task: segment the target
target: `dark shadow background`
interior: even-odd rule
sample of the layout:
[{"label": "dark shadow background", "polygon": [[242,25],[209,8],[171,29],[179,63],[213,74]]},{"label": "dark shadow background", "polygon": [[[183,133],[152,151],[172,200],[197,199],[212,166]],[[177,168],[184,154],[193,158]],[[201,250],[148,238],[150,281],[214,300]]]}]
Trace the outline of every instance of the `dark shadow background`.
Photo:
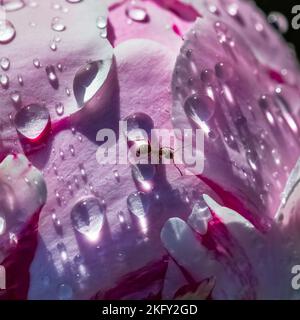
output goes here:
[{"label": "dark shadow background", "polygon": [[293,0],[255,0],[256,4],[267,14],[268,14],[273,11],[276,11],[282,13],[287,18],[289,25],[289,29],[287,33],[284,36],[288,42],[292,43],[295,47],[298,57],[299,61],[300,59],[300,29],[298,30],[294,30],[291,25],[291,21],[294,16],[291,12],[293,6],[296,5],[300,5],[300,0],[297,1]]}]

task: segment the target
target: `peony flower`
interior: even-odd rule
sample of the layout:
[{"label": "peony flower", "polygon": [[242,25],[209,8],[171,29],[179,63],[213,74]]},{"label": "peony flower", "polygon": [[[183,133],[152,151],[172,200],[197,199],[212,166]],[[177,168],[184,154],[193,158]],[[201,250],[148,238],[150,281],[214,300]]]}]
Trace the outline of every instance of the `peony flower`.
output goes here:
[{"label": "peony flower", "polygon": [[[3,106],[0,118],[0,187],[3,206],[0,212],[0,262],[7,270],[7,289],[2,296],[7,299],[187,299],[298,299],[300,294],[292,286],[293,267],[300,262],[298,209],[299,153],[299,75],[298,64],[291,50],[280,35],[268,25],[265,17],[251,2],[234,0],[180,0],[103,1],[85,0],[81,1],[63,1],[53,4],[48,1],[5,1],[6,16],[0,20],[1,71],[0,92]],[[110,129],[120,137],[119,120],[126,120],[136,129],[165,128],[190,129],[193,135],[200,127],[204,133],[204,168],[201,174],[185,175],[185,166],[154,164],[99,164],[96,155],[103,142],[96,138],[100,129]],[[165,156],[162,150],[172,155],[170,145],[166,144],[159,150],[149,150]]]}]

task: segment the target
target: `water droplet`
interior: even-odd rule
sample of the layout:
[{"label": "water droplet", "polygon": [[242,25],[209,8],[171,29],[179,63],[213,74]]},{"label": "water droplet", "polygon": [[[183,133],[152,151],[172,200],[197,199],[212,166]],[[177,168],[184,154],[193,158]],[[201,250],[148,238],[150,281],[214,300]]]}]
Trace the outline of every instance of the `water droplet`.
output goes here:
[{"label": "water droplet", "polygon": [[16,107],[19,107],[21,103],[21,96],[20,92],[16,91],[13,91],[10,95],[11,99],[13,103]]},{"label": "water droplet", "polygon": [[130,4],[126,9],[126,15],[132,20],[138,22],[147,22],[149,19],[149,17],[145,8],[132,4]]},{"label": "water droplet", "polygon": [[0,235],[3,235],[5,231],[6,227],[6,219],[5,221],[4,217],[0,216]]},{"label": "water droplet", "polygon": [[268,22],[276,29],[280,32],[282,33],[286,33],[288,30],[289,25],[287,20],[285,16],[282,14],[278,12],[271,12],[268,16]]},{"label": "water droplet", "polygon": [[65,0],[68,2],[73,4],[81,2],[83,0]]},{"label": "water droplet", "polygon": [[41,66],[40,60],[36,58],[34,59],[33,60],[33,64],[36,68],[40,68]]},{"label": "water droplet", "polygon": [[56,103],[55,108],[56,112],[58,116],[62,116],[64,113],[64,105],[61,103]]},{"label": "water droplet", "polygon": [[24,81],[22,76],[20,75],[17,76],[18,80],[18,82],[22,87],[24,85]]},{"label": "water droplet", "polygon": [[2,57],[0,60],[0,64],[1,68],[5,71],[9,70],[10,64],[10,60],[6,57]]},{"label": "water droplet", "polygon": [[73,296],[73,291],[72,287],[67,284],[60,284],[58,287],[58,296],[59,300],[71,300]]},{"label": "water droplet", "polygon": [[59,85],[58,80],[55,69],[53,65],[49,65],[51,66],[47,66],[46,69],[45,68],[48,78],[49,82],[54,89],[58,89]]},{"label": "water droplet", "polygon": [[217,77],[225,81],[226,80],[230,79],[232,77],[233,71],[232,67],[227,63],[223,62],[221,62],[215,65],[215,72]]},{"label": "water droplet", "polygon": [[151,164],[138,164],[132,166],[132,175],[136,182],[139,183],[144,191],[148,191],[152,190],[153,186],[153,182],[152,181],[155,175],[156,171],[155,166]]},{"label": "water droplet", "polygon": [[1,3],[1,7],[2,5],[3,9],[7,11],[7,12],[14,11],[22,9],[25,5],[24,1],[22,0],[2,0]]},{"label": "water droplet", "polygon": [[113,170],[113,173],[115,178],[118,183],[120,182],[120,178],[118,170]]},{"label": "water droplet", "polygon": [[201,79],[205,84],[209,84],[213,81],[214,77],[214,73],[213,70],[209,69],[206,69],[201,72]]},{"label": "water droplet", "polygon": [[103,16],[99,16],[96,21],[96,24],[99,29],[103,29],[107,27],[107,18]]},{"label": "water droplet", "polygon": [[188,218],[188,222],[191,227],[197,232],[202,235],[205,235],[207,231],[208,223],[212,218],[211,212],[210,211],[206,204],[203,200],[199,200],[201,201],[197,201],[193,207],[192,212]]},{"label": "water droplet", "polygon": [[[145,139],[150,140],[151,134],[151,130],[153,129],[154,125],[152,118],[148,115],[144,113],[139,112],[137,113],[132,114],[126,118],[125,117],[125,121],[127,121],[127,136],[130,141],[135,141],[138,135]],[[140,129],[144,130],[148,137],[144,137],[144,135],[139,133],[139,129]]]},{"label": "water droplet", "polygon": [[16,35],[16,31],[14,25],[8,20],[1,20],[0,18],[0,44],[6,44],[10,42],[14,39]]},{"label": "water droplet", "polygon": [[3,89],[7,89],[9,86],[9,78],[8,76],[4,74],[5,75],[0,75],[0,82],[1,86]]},{"label": "water droplet", "polygon": [[73,227],[80,233],[84,235],[88,240],[93,241],[98,240],[99,234],[104,222],[104,217],[105,209],[103,205],[99,203],[98,198],[90,197],[80,201],[76,203],[71,212],[71,218]]},{"label": "water droplet", "polygon": [[63,22],[61,18],[59,17],[54,17],[52,20],[51,24],[51,28],[55,31],[60,32],[64,31],[66,28],[66,27]]},{"label": "water droplet", "polygon": [[130,212],[138,217],[142,217],[148,214],[149,208],[150,208],[150,204],[149,197],[143,192],[141,192],[137,191],[139,192],[134,192],[129,195],[127,199],[127,205],[128,209]]},{"label": "water droplet", "polygon": [[51,41],[49,45],[49,46],[52,51],[56,51],[57,49],[57,45],[55,41]]},{"label": "water droplet", "polygon": [[215,105],[214,101],[210,98],[206,96],[199,96],[195,94],[194,94],[190,96],[189,96],[184,103],[184,109],[187,115],[197,124],[202,126],[202,124],[198,121],[204,122],[208,121],[213,115],[215,110]]},{"label": "water droplet", "polygon": [[59,63],[57,64],[57,68],[61,73],[63,71],[63,67],[61,63]]},{"label": "water droplet", "polygon": [[75,75],[73,83],[73,89],[76,100],[79,107],[83,107],[85,103],[89,101],[97,92],[101,88],[105,81],[107,77],[111,64],[110,60],[99,60],[101,61],[90,62],[78,70]]},{"label": "water droplet", "polygon": [[69,149],[72,156],[76,155],[75,154],[75,150],[74,145],[70,144],[72,145],[69,145]]},{"label": "water droplet", "polygon": [[87,177],[85,169],[83,165],[81,164],[80,163],[79,168],[81,176],[84,181],[87,181]]},{"label": "water droplet", "polygon": [[21,135],[30,140],[36,140],[43,136],[47,130],[47,129],[50,124],[50,116],[48,111],[45,107],[38,104],[31,104],[21,109],[16,113],[14,121],[17,130]]}]

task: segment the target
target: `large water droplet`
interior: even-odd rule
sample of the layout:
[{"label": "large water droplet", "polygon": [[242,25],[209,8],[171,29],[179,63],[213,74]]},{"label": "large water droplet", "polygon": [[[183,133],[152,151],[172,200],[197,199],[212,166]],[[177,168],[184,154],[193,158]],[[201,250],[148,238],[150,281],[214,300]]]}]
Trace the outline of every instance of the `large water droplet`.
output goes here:
[{"label": "large water droplet", "polygon": [[0,44],[6,44],[13,40],[16,34],[16,31],[14,25],[8,20],[1,20],[0,18]]},{"label": "large water droplet", "polygon": [[14,121],[17,130],[21,135],[30,140],[34,140],[38,139],[43,136],[46,132],[50,124],[50,116],[48,111],[45,107],[38,104],[31,104],[21,109],[16,113]]},{"label": "large water droplet", "polygon": [[133,192],[128,196],[127,201],[127,206],[130,212],[138,217],[142,217],[148,214],[149,209],[150,207],[150,203],[149,196],[143,192]]},{"label": "large water droplet", "polygon": [[105,81],[107,77],[111,64],[111,60],[101,60],[97,61],[88,63],[77,71],[74,78],[73,85],[73,89],[76,100],[79,107],[83,107],[85,103],[89,101],[97,92],[101,88]]},{"label": "large water droplet", "polygon": [[149,17],[145,8],[132,4],[126,8],[126,15],[132,20],[138,22],[147,22],[149,19]]},{"label": "large water droplet", "polygon": [[22,0],[2,0],[0,3],[4,10],[8,11],[6,12],[15,11],[21,9],[25,6],[25,2]]},{"label": "large water droplet", "polygon": [[104,217],[105,209],[103,205],[101,205],[97,198],[93,197],[89,197],[80,201],[76,203],[71,212],[71,218],[73,226],[77,231],[85,236],[88,240],[93,241],[98,240],[99,234],[104,222]]}]

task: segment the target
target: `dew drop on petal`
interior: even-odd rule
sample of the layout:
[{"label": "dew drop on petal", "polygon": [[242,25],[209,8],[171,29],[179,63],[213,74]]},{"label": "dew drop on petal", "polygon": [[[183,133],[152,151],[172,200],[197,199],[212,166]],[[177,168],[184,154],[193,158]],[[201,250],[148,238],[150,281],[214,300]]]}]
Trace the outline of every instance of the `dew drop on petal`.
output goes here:
[{"label": "dew drop on petal", "polygon": [[58,287],[58,296],[59,300],[68,300],[72,299],[73,295],[73,291],[72,287],[67,284],[60,284]]},{"label": "dew drop on petal", "polygon": [[56,103],[55,108],[56,112],[58,116],[62,116],[64,113],[64,105],[61,103]]},{"label": "dew drop on petal", "polygon": [[141,192],[137,191],[139,192],[134,192],[129,195],[127,199],[127,206],[129,211],[133,214],[138,217],[143,217],[147,215],[149,211],[150,205],[149,197],[143,192]]},{"label": "dew drop on petal", "polygon": [[0,44],[6,44],[10,42],[14,39],[16,35],[16,31],[14,25],[8,20],[1,20],[0,18]]},{"label": "dew drop on petal", "polygon": [[126,15],[132,20],[138,22],[147,22],[149,19],[148,13],[147,13],[146,9],[140,6],[132,4],[130,4],[126,9]]},{"label": "dew drop on petal", "polygon": [[209,220],[213,218],[209,209],[203,200],[201,201],[197,201],[194,205],[192,211],[192,212],[188,218],[188,224],[197,232],[202,235],[206,235]]},{"label": "dew drop on petal", "polygon": [[90,62],[86,64],[86,65],[82,67],[76,72],[73,82],[73,90],[78,106],[79,107],[83,107],[85,103],[89,101],[97,92],[101,88],[105,81],[108,75],[111,65],[111,60],[98,60],[100,61]]},{"label": "dew drop on petal", "polygon": [[93,241],[97,240],[98,238],[104,222],[104,216],[105,210],[104,206],[100,203],[98,199],[94,197],[87,197],[89,198],[83,199],[75,204],[71,211],[71,218],[74,229],[86,237],[88,240]]},{"label": "dew drop on petal", "polygon": [[34,60],[33,58],[33,63],[34,67],[39,68],[41,67],[41,64],[39,59],[35,58]]},{"label": "dew drop on petal", "polygon": [[188,117],[192,120],[197,124],[200,124],[199,121],[204,122],[208,121],[213,115],[215,110],[215,104],[213,100],[207,96],[199,96],[195,94],[193,94],[186,99],[184,103],[184,109]]},{"label": "dew drop on petal", "polygon": [[55,31],[60,32],[64,31],[66,28],[66,27],[63,22],[61,18],[59,17],[54,17],[52,20],[51,24],[51,28]]},{"label": "dew drop on petal", "polygon": [[10,65],[10,60],[6,57],[2,57],[0,60],[0,65],[2,69],[2,70],[7,71],[9,69]]},{"label": "dew drop on petal", "polygon": [[5,233],[6,225],[6,221],[4,217],[0,216],[0,236],[4,234]]},{"label": "dew drop on petal", "polygon": [[38,104],[31,104],[19,110],[16,114],[14,120],[16,129],[21,135],[30,140],[35,140],[42,136],[46,132],[48,127],[50,124],[50,116],[47,108]]},{"label": "dew drop on petal", "polygon": [[5,11],[10,12],[10,11],[14,11],[22,9],[24,6],[25,8],[25,2],[22,0],[3,0],[1,3],[1,5]]},{"label": "dew drop on petal", "polygon": [[276,29],[280,32],[282,33],[286,33],[288,30],[289,25],[287,20],[285,16],[279,12],[271,12],[268,16],[268,22]]},{"label": "dew drop on petal", "polygon": [[83,0],[65,0],[69,3],[72,3],[73,4],[81,2]]},{"label": "dew drop on petal", "polygon": [[96,24],[99,29],[103,29],[107,27],[107,18],[103,16],[99,16],[96,21]]},{"label": "dew drop on petal", "polygon": [[5,74],[1,75],[0,76],[0,84],[3,89],[7,89],[9,86],[9,77]]}]

